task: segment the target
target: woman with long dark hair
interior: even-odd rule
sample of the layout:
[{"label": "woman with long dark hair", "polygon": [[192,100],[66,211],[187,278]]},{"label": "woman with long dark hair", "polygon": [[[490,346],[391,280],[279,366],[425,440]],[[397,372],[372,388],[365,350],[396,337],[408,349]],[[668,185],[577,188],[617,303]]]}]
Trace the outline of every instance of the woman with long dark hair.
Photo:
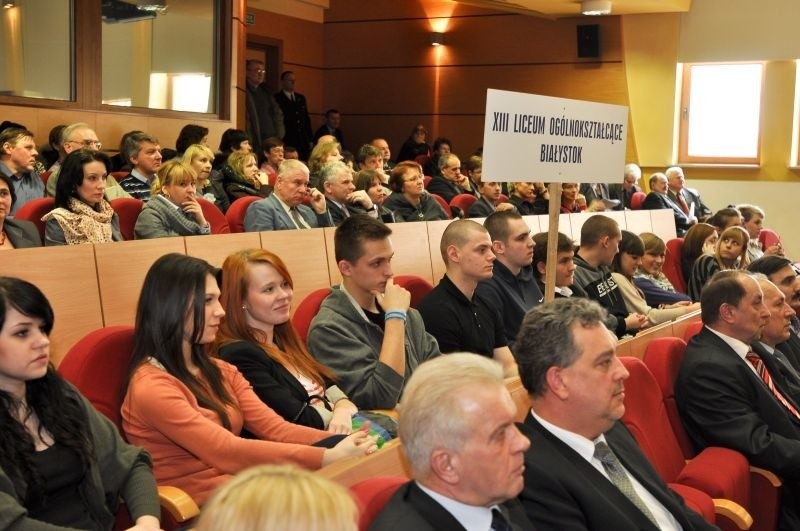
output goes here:
[{"label": "woman with long dark hair", "polygon": [[61,378],[49,362],[49,337],[54,319],[52,308],[42,292],[34,285],[16,278],[0,276],[0,427],[0,529],[62,529],[111,530],[120,498],[124,499],[136,530],[159,529],[160,508],[155,483],[147,453],[124,442],[111,422],[98,412],[70,385]]},{"label": "woman with long dark hair", "polygon": [[[137,307],[136,332],[130,370],[131,376],[121,411],[124,429],[129,440],[149,450],[153,456],[154,470],[157,480],[183,488],[199,505],[218,486],[240,470],[258,463],[293,462],[310,469],[315,469],[344,457],[374,452],[376,439],[362,430],[342,439],[341,435],[330,441],[330,433],[287,422],[260,401],[249,383],[234,366],[208,355],[207,348],[214,340],[225,313],[219,301],[220,292],[214,275],[216,270],[203,260],[179,254],[168,254],[158,259],[147,273]],[[260,440],[245,439],[239,436],[244,427]]]},{"label": "woman with long dark hair", "polygon": [[71,152],[64,160],[56,187],[55,208],[45,216],[45,245],[68,245],[90,243],[102,243],[123,240],[119,227],[119,218],[105,197],[107,174],[107,158],[104,154],[86,149]]}]

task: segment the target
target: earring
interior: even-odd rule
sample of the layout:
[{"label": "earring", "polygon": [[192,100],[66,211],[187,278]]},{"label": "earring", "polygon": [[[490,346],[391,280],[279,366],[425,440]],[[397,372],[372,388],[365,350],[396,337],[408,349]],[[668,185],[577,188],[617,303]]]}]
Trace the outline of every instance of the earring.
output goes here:
[{"label": "earring", "polygon": [[242,307],[242,310],[247,311],[247,308],[244,304]]}]

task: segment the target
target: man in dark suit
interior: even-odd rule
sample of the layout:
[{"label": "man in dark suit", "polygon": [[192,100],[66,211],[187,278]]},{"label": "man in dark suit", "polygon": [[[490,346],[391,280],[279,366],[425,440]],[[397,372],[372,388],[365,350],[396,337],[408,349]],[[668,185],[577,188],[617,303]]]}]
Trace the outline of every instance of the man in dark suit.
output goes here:
[{"label": "man in dark suit", "polygon": [[632,209],[631,201],[634,193],[642,191],[638,184],[642,174],[640,168],[637,164],[631,163],[625,165],[623,183],[615,183],[608,185],[609,198],[621,201],[620,203],[614,210]]},{"label": "man in dark suit", "polygon": [[673,211],[677,236],[682,237],[690,227],[698,221],[695,217],[689,217],[680,206],[667,196],[668,183],[666,176],[662,173],[654,173],[650,178],[649,183],[651,191],[645,199],[642,205],[642,209],[670,209]]},{"label": "man in dark suit", "polygon": [[516,405],[504,384],[501,366],[495,362],[473,354],[458,353],[439,357],[421,364],[409,379],[404,391],[399,423],[399,431],[411,469],[412,481],[400,487],[370,526],[371,531],[413,530],[418,531],[482,529],[498,531],[534,529],[515,497],[523,488],[523,457],[530,444],[515,426]]},{"label": "man in dark suit", "polygon": [[620,421],[624,411],[624,381],[629,374],[615,354],[616,338],[604,325],[606,313],[597,303],[583,298],[571,297],[558,299],[532,309],[525,317],[515,345],[515,353],[523,385],[531,397],[532,408],[520,429],[532,442],[525,458],[525,487],[519,497],[529,518],[539,530],[601,530],[630,531],[667,529],[702,530],[717,529],[684,505],[682,498],[669,489],[641,451],[632,435]]},{"label": "man in dark suit", "polygon": [[291,71],[285,71],[281,75],[282,90],[275,94],[275,99],[282,110],[285,128],[284,143],[297,149],[301,160],[307,160],[312,148],[312,134],[311,125],[305,95],[295,92],[295,74]]},{"label": "man in dark suit", "polygon": [[[333,226],[326,204],[325,196],[318,190],[313,188],[309,189],[309,171],[305,164],[296,160],[286,160],[280,165],[273,193],[266,198],[255,202],[247,209],[244,220],[244,228],[246,232],[277,230],[304,229]],[[300,204],[310,195],[311,207]]]},{"label": "man in dark suit", "polygon": [[316,131],[313,136],[313,143],[316,145],[321,137],[326,135],[333,136],[344,150],[343,132],[340,128],[341,119],[341,115],[337,109],[330,109],[325,112],[325,121]]},{"label": "man in dark suit", "polygon": [[461,164],[460,160],[455,154],[449,153],[445,153],[439,159],[439,167],[441,174],[433,177],[426,187],[428,192],[440,196],[449,204],[456,195],[463,194],[474,194],[469,178],[460,172]]},{"label": "man in dark suit", "polygon": [[264,81],[266,71],[265,62],[250,58],[246,63],[246,129],[254,152],[259,150],[264,139],[272,137],[283,138],[285,132],[283,114],[275,99],[267,90]]},{"label": "man in dark suit", "polygon": [[800,280],[791,260],[785,257],[774,255],[766,255],[750,263],[746,268],[750,271],[766,275],[769,279],[785,296],[786,303],[794,310],[795,314],[790,317],[790,331],[788,339],[778,346],[787,357],[794,369],[800,373],[800,320],[796,315],[800,310]]},{"label": "man in dark suit", "polygon": [[[378,210],[365,190],[355,190],[352,171],[341,161],[324,164],[320,172],[320,176],[328,210],[334,226],[338,226],[347,218],[356,213],[364,213],[374,218],[378,218]],[[358,204],[358,209],[351,209],[354,204]]]},{"label": "man in dark suit", "polygon": [[712,214],[711,209],[704,204],[697,190],[685,187],[685,177],[682,168],[675,166],[667,169],[665,173],[668,180],[669,189],[668,194],[671,199],[682,208],[683,212],[689,215],[692,211],[694,217],[701,221],[705,222]]},{"label": "man in dark suit", "polygon": [[790,338],[790,318],[795,316],[795,312],[786,301],[786,297],[769,279],[762,275],[755,275],[764,296],[764,303],[771,315],[763,329],[760,338],[751,344],[755,353],[759,355],[773,380],[785,397],[796,409],[800,410],[800,375],[793,367],[785,352],[786,347],[785,342]]},{"label": "man in dark suit", "polygon": [[752,465],[767,469],[781,476],[783,480],[779,529],[800,529],[800,480],[800,418],[765,383],[756,367],[758,359],[753,357],[749,345],[759,337],[771,314],[764,304],[762,291],[755,279],[745,271],[721,271],[704,288],[701,295],[703,330],[690,340],[675,385],[675,397],[686,431],[696,448],[719,446],[731,448],[744,454]]}]

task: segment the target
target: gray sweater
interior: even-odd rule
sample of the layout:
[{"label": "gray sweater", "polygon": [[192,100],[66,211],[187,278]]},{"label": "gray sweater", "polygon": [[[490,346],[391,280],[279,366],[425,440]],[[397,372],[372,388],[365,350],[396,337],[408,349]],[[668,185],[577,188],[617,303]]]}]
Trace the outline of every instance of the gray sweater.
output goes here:
[{"label": "gray sweater", "polygon": [[316,359],[334,372],[338,385],[360,409],[392,409],[398,403],[405,381],[421,362],[440,354],[436,339],[426,332],[421,316],[415,309],[409,309],[405,328],[405,375],[399,374],[378,359],[383,339],[383,330],[360,313],[346,293],[338,288],[332,288],[331,294],[324,300],[318,313],[311,323],[307,346]]}]

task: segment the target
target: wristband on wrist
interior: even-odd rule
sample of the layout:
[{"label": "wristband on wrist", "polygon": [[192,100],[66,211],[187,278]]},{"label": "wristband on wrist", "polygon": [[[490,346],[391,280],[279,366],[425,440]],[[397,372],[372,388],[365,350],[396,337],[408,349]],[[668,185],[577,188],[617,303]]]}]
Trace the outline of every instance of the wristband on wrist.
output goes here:
[{"label": "wristband on wrist", "polygon": [[407,316],[407,312],[403,310],[397,309],[393,309],[385,312],[385,318],[384,316],[385,321],[395,318],[400,319],[405,323]]}]

